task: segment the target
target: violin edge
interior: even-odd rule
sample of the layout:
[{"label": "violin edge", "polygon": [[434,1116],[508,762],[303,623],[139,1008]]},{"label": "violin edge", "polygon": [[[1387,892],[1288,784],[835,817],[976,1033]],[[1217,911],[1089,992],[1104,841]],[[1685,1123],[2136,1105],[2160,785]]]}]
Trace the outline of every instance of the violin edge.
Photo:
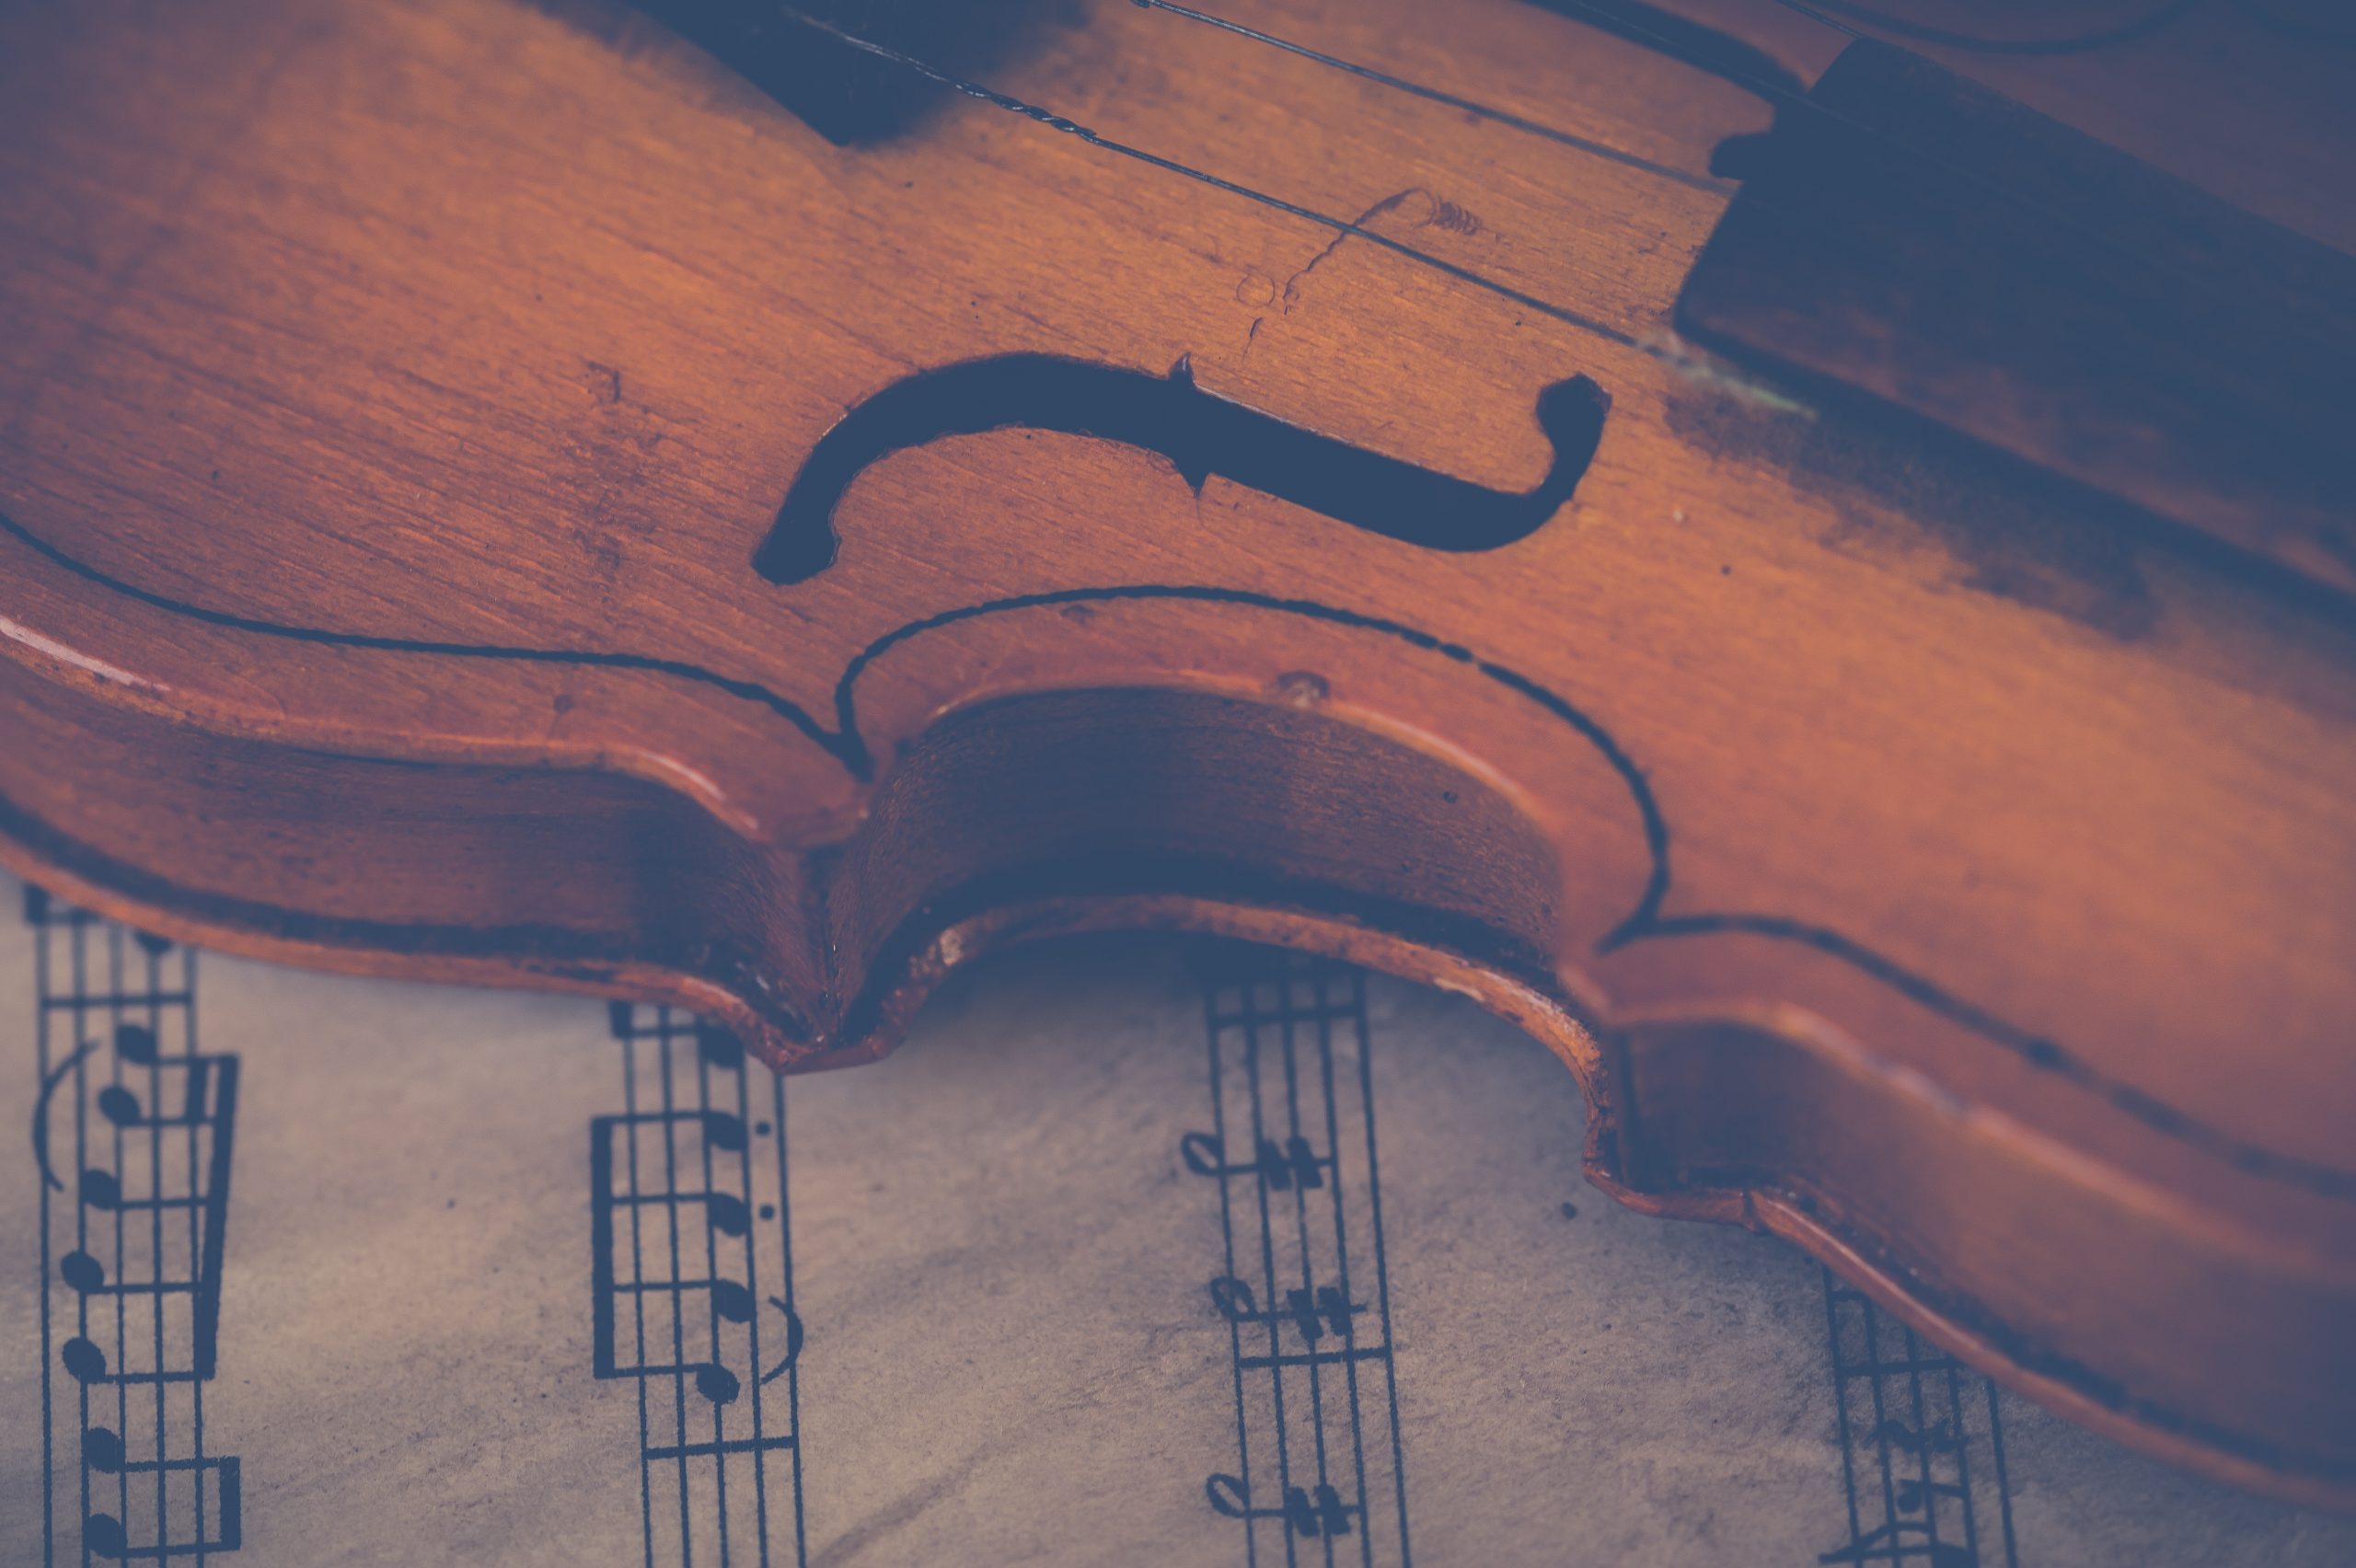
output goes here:
[{"label": "violin edge", "polygon": [[[2345,1452],[2349,1422],[2316,1396],[2312,1351],[2324,1329],[2356,1308],[2356,1283],[2253,1239],[2000,1114],[1960,1101],[1797,1005],[1613,1010],[1574,965],[1540,964],[1464,925],[1405,934],[1335,910],[1194,892],[1104,892],[924,901],[863,951],[837,955],[835,978],[778,979],[679,958],[536,951],[521,928],[473,950],[423,940],[405,951],[379,931],[365,945],[303,932],[304,917],[196,894],[91,852],[12,807],[0,820],[0,864],[66,900],[157,934],[259,958],[372,975],[510,986],[673,1003],[721,1020],[773,1066],[802,1071],[872,1060],[889,1052],[946,976],[997,950],[1047,937],[1120,929],[1184,930],[1261,941],[1337,958],[1458,993],[1530,1034],[1572,1069],[1587,1107],[1583,1164],[1590,1182],[1627,1205],[1662,1216],[1733,1223],[1784,1237],[1889,1307],[1942,1347],[2036,1401],[2155,1457],[2300,1505],[2356,1512],[2356,1466]],[[2141,1309],[2156,1297],[2202,1323],[2191,1380],[2222,1402],[2206,1412],[2126,1394],[2183,1336],[2144,1330]],[[2062,1343],[2032,1320],[2043,1295],[2085,1318],[2085,1245],[2128,1245],[2167,1277],[2141,1273],[2108,1291],[2109,1321],[2079,1320]],[[2306,1430],[2285,1442],[2252,1435],[2226,1415],[2252,1379],[2308,1406]],[[1922,1242],[1923,1225],[1965,1203],[1993,1207],[1958,1270]],[[2216,1341],[2265,1348],[2225,1374]],[[1883,1128],[1880,1144],[1852,1136],[1864,1106]],[[2016,1235],[2000,1222],[2006,1205],[2035,1222]],[[1741,1126],[1710,1119],[1728,1104],[1750,1113]],[[711,861],[687,856],[689,880],[712,874]],[[744,894],[702,881],[722,906]]]}]

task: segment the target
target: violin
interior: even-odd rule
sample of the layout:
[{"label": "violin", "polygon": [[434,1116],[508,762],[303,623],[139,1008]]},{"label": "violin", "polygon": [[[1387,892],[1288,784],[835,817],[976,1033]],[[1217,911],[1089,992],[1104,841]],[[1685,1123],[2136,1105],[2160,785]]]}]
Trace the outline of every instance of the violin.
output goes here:
[{"label": "violin", "polygon": [[180,940],[336,969],[675,1001],[719,1021],[781,1071],[876,1057],[946,973],[1002,944],[1104,927],[1188,928],[1314,950],[1463,992],[1526,1028],[1578,1077],[1590,1179],[1635,1208],[1785,1237],[1961,1357],[2074,1419],[2210,1475],[2316,1505],[2356,1494],[2356,442],[2355,33],[2337,7],[2297,1],[1080,0],[964,8],[920,1],[94,0],[0,15],[0,862],[76,902]]}]

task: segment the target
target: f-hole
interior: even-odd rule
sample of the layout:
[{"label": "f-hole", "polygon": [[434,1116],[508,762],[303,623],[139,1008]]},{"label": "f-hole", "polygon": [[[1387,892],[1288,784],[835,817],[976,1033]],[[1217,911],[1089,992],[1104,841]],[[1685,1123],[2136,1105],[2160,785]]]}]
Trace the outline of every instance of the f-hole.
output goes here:
[{"label": "f-hole", "polygon": [[1447,552],[1494,549],[1527,537],[1567,501],[1594,457],[1609,407],[1609,397],[1584,375],[1549,386],[1537,398],[1535,418],[1554,449],[1549,472],[1528,492],[1497,490],[1341,442],[1207,393],[1196,386],[1184,360],[1166,377],[1045,355],[1011,355],[956,364],[902,379],[855,407],[815,444],[754,558],[756,571],[774,584],[805,582],[833,563],[838,548],[833,512],[857,474],[889,454],[947,436],[1012,428],[1042,429],[1117,441],[1159,453],[1196,490],[1215,474],[1386,537]]}]

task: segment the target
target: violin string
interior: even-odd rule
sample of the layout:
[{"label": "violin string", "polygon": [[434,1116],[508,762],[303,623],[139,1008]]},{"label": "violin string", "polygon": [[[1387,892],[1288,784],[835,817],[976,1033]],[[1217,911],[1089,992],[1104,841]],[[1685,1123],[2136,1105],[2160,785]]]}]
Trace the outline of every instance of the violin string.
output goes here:
[{"label": "violin string", "polygon": [[[1692,363],[1695,351],[1673,337],[1643,338],[1578,311],[1528,293],[1357,223],[1328,213],[1108,136],[1047,109],[953,74],[897,48],[864,37],[789,5],[780,5],[773,13],[960,93],[1105,151],[1184,178],[1365,242],[1597,338],[1670,363]],[[1877,126],[1820,104],[1809,95],[1724,62],[1706,59],[1692,46],[1595,0],[1545,0],[1549,8],[1611,33],[1670,60],[1709,72],[1784,112],[1846,130],[2042,218],[2115,255],[2131,270],[2144,271],[2157,264],[2090,228],[2073,213],[2046,207],[1907,143]],[[1142,8],[1169,11],[1265,45],[1311,55],[1346,70],[1352,64],[1189,7],[1155,4]],[[1366,76],[1443,102],[1449,96],[1369,70]],[[1682,171],[1648,170],[1657,176],[1692,181]]]},{"label": "violin string", "polygon": [[[1693,46],[1634,17],[1605,0],[1544,0],[1544,8],[1630,42],[1655,54],[1711,74],[1777,109],[1839,126],[1905,152],[1913,151],[1880,129],[1823,106],[1807,94],[1726,61],[1707,59]],[[1218,22],[1228,31],[1279,47],[1293,47],[1271,36],[1206,15],[1201,19]],[[1926,161],[1969,180],[1974,177],[1926,157]],[[1177,10],[1151,0],[1131,0],[1146,8]],[[1437,98],[1437,91],[1402,83],[1402,87]]]},{"label": "violin string", "polygon": [[1690,172],[1506,110],[1378,70],[1199,9],[1164,0],[1131,0],[1138,8],[1163,12],[1264,44],[1398,91],[1450,107],[1614,163],[1635,168],[1716,196],[1730,197],[1735,190],[1731,182]]},{"label": "violin string", "polygon": [[1621,346],[1660,358],[1683,359],[1685,352],[1646,340],[1604,322],[1515,288],[1359,224],[1318,211],[1107,136],[1044,108],[956,75],[890,46],[862,37],[786,5],[777,14],[825,34],[849,47],[901,66],[949,88],[1097,147],[1365,241],[1519,306]]},{"label": "violin string", "polygon": [[[2042,203],[1981,173],[1901,138],[1880,126],[1824,105],[1810,95],[1723,60],[1711,60],[1691,43],[1636,18],[1611,0],[1542,0],[1545,8],[1673,61],[1706,72],[1754,96],[1784,114],[1842,130],[1901,158],[1908,159],[2071,234],[2094,248],[2106,251],[2126,271],[2146,274],[2162,269],[2160,259],[2092,227],[2074,211]],[[2119,36],[2134,38],[2171,21],[2204,0],[2178,0],[2175,9],[2154,15]],[[1866,37],[1791,0],[1773,1],[1856,37]],[[1224,29],[1283,48],[1284,41],[1237,25]],[[1772,205],[1753,185],[1743,186],[1753,201]],[[1664,358],[1690,358],[1691,350],[1656,354]],[[1178,7],[1154,5],[1148,8],[1174,10]],[[1424,96],[1441,96],[1428,88]]]}]

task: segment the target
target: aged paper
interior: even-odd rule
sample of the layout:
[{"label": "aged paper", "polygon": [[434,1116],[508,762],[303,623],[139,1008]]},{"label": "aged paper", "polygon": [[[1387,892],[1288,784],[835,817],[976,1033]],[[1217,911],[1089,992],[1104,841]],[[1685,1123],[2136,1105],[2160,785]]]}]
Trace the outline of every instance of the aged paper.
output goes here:
[{"label": "aged paper", "polygon": [[1439,994],[1198,943],[1114,940],[1010,956],[952,986],[891,1061],[779,1086],[725,1040],[659,1009],[325,977],[169,949],[51,906],[29,924],[13,888],[0,932],[0,1126],[13,1170],[0,1195],[0,1562],[185,1561],[236,1564],[2335,1564],[2356,1562],[2356,1522],[2300,1512],[2185,1476],[2069,1426],[1945,1361],[1775,1241],[1623,1212],[1579,1180],[1577,1094],[1557,1063],[1514,1032]]}]

